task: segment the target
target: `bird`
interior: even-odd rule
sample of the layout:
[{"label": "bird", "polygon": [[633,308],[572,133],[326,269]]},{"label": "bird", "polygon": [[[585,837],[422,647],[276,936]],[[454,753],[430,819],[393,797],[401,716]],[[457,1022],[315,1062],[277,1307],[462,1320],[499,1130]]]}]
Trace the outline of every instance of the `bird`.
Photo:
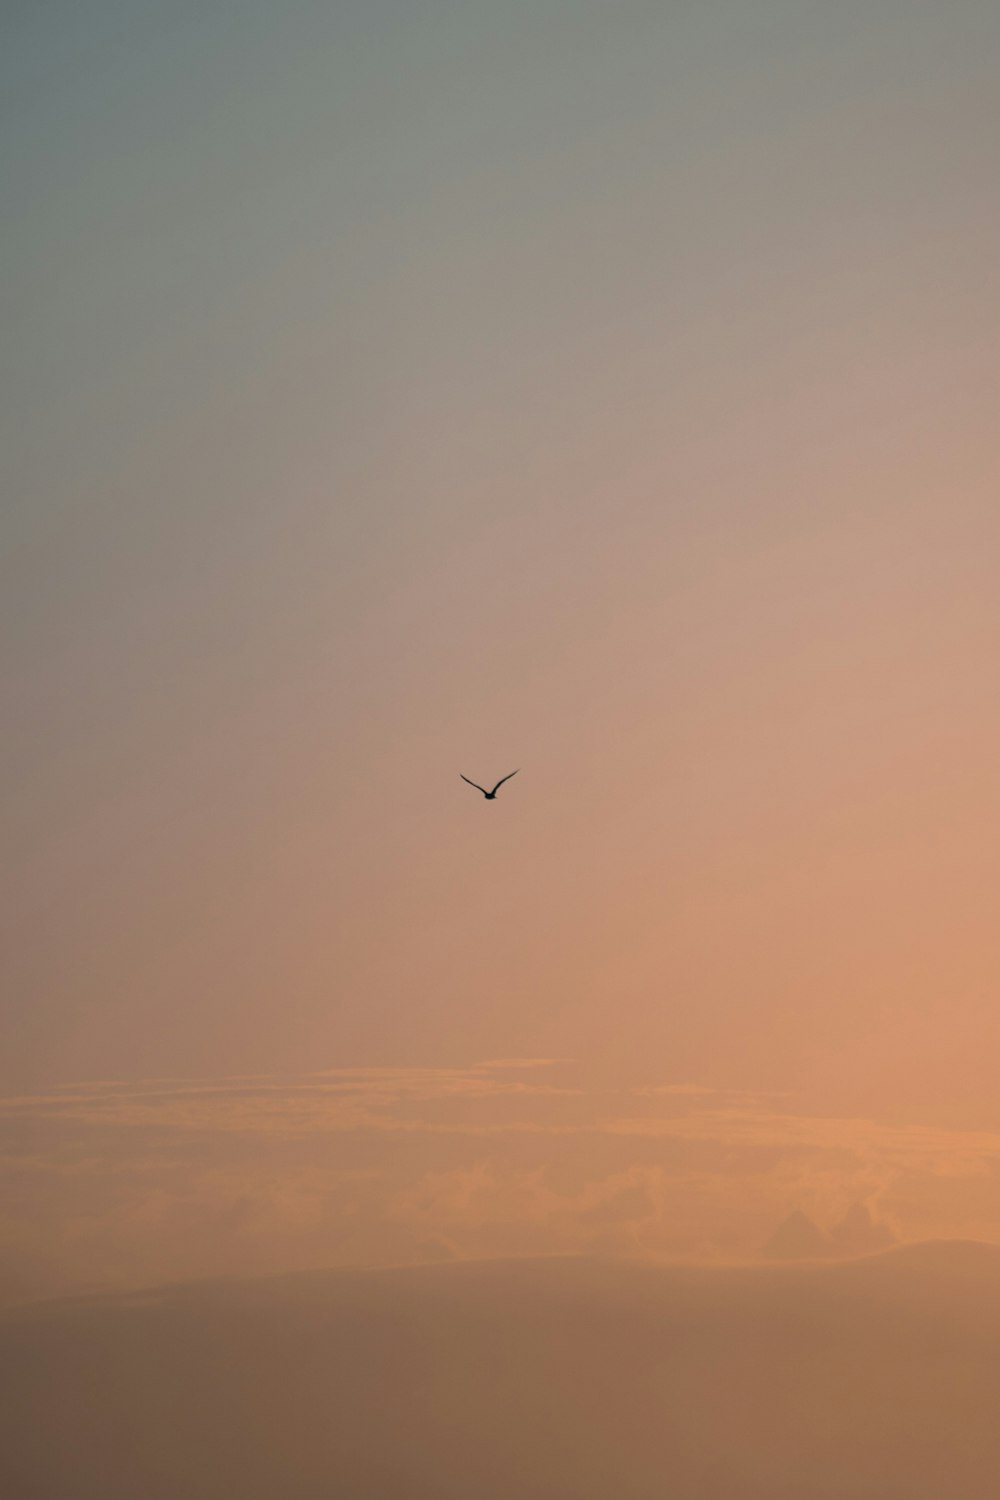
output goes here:
[{"label": "bird", "polygon": [[482,793],[487,800],[495,800],[498,789],[502,784],[513,776],[517,774],[517,769],[497,782],[491,791],[487,791],[485,788],[474,782],[460,773],[461,779],[482,792]]}]

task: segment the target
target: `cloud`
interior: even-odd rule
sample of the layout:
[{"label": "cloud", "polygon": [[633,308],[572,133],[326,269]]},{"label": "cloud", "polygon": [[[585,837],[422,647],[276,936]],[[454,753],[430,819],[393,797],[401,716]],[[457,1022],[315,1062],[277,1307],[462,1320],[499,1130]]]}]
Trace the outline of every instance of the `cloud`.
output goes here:
[{"label": "cloud", "polygon": [[[580,1090],[512,1078],[514,1060],[480,1064],[469,1069],[399,1068],[358,1068],[327,1070],[302,1077],[244,1077],[189,1081],[154,1079],[135,1083],[83,1084],[42,1095],[26,1095],[0,1100],[0,1121],[71,1121],[80,1124],[259,1134],[270,1136],[358,1130],[492,1133],[509,1129],[537,1130],[546,1128],[544,1122],[529,1116],[508,1122],[477,1117],[472,1106],[485,1101],[574,1097]],[[426,1106],[452,1107],[454,1120],[434,1120],[427,1112]],[[527,1071],[551,1065],[543,1060],[527,1060]]]},{"label": "cloud", "polygon": [[878,1221],[866,1204],[854,1202],[839,1222],[824,1230],[799,1209],[795,1209],[778,1224],[760,1251],[765,1259],[783,1260],[834,1259],[869,1255],[886,1249],[895,1243],[895,1236],[887,1225]]},{"label": "cloud", "polygon": [[798,1209],[838,1253],[860,1253],[871,1237],[836,1230],[856,1204],[885,1232],[904,1240],[935,1236],[1000,1237],[1000,1135],[796,1111],[787,1096],[716,1089],[686,1082],[618,1089],[584,1084],[566,1060],[496,1059],[463,1068],[348,1068],[303,1075],[90,1082],[0,1101],[0,1184],[7,1209],[0,1244],[13,1283],[35,1285],[41,1271],[52,1285],[131,1284],[186,1275],[292,1269],[313,1265],[383,1265],[431,1258],[610,1251],[655,1259],[736,1260],[753,1258],[787,1216]]}]

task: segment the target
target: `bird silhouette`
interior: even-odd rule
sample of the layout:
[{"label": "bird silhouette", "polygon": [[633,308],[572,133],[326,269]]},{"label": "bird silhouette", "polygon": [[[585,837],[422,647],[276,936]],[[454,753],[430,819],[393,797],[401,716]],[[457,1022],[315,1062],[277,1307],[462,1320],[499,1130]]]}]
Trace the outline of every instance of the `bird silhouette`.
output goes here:
[{"label": "bird silhouette", "polygon": [[518,773],[516,771],[509,774],[496,783],[492,790],[488,791],[477,783],[474,782],[460,773],[461,779],[482,792],[482,793],[487,800],[494,800],[497,792],[502,784]]}]

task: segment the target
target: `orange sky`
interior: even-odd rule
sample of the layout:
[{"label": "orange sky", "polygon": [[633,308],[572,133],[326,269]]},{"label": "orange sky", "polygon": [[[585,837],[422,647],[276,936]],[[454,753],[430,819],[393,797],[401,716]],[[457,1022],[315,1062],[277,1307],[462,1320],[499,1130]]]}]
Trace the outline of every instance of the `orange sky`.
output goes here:
[{"label": "orange sky", "polygon": [[[239,1077],[273,1080],[285,1111],[294,1081],[353,1067],[467,1078],[482,1058],[574,1058],[581,1108],[549,1156],[550,1094],[523,1150],[425,1128],[365,1166],[365,1121],[326,1159],[322,1112],[283,1166],[309,1203],[368,1171],[357,1256],[413,1255],[432,1241],[469,1254],[530,1242],[589,1244],[577,1220],[623,1191],[642,1209],[621,1240],[650,1253],[751,1254],[795,1206],[831,1225],[857,1198],[899,1234],[996,1233],[997,861],[1000,743],[996,406],[999,227],[995,175],[1000,15],[985,3],[615,5],[247,4],[165,10],[58,2],[5,22],[7,301],[2,663],[6,682],[3,1087],[18,1275],[60,1225],[79,1224],[88,1268],[105,1254],[123,1278],[198,1271],[210,1253],[203,1202],[258,1205],[225,1254],[280,1266],[337,1254],[326,1211],[283,1207],[222,1105]],[[673,1159],[658,1130],[609,1131],[607,1120],[646,1118],[636,1090],[684,1085],[752,1099],[776,1160],[725,1173],[726,1151],[748,1148],[745,1121],[700,1126],[712,1162]],[[94,1120],[95,1101],[166,1078],[208,1088],[207,1114]],[[484,1180],[511,1195],[510,1232],[454,1226]],[[191,1212],[190,1246],[162,1265],[157,1226]],[[510,1095],[487,1091],[476,1126],[504,1126]],[[458,779],[493,781],[521,769],[490,805]],[[86,1084],[86,1118],[43,1102]],[[936,1165],[900,1163],[924,1130]]]}]

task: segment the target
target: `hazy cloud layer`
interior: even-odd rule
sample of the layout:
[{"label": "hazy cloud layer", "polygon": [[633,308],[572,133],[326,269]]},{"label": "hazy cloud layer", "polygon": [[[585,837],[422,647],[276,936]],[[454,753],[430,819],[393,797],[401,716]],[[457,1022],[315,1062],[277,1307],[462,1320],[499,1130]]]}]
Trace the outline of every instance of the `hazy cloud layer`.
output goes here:
[{"label": "hazy cloud layer", "polygon": [[666,1494],[709,1500],[994,1500],[1000,1486],[1000,1449],[994,1389],[1000,1338],[1000,1254],[988,1246],[918,1245],[837,1267],[649,1267],[633,1262],[554,1258],[212,1282],[128,1296],[85,1297],[0,1315],[0,1479],[6,1494],[50,1500],[220,1500],[330,1500],[511,1500],[643,1500]]},{"label": "hazy cloud layer", "polygon": [[0,1162],[7,1215],[0,1264],[8,1298],[77,1285],[132,1285],[179,1276],[506,1255],[592,1251],[713,1261],[753,1257],[859,1253],[887,1242],[937,1236],[1000,1237],[1000,1135],[903,1123],[802,1114],[790,1097],[717,1091],[686,1083],[618,1090],[585,1080],[572,1062],[496,1060],[465,1068],[363,1068],[327,1070],[306,1076],[86,1083],[0,1101]]}]

